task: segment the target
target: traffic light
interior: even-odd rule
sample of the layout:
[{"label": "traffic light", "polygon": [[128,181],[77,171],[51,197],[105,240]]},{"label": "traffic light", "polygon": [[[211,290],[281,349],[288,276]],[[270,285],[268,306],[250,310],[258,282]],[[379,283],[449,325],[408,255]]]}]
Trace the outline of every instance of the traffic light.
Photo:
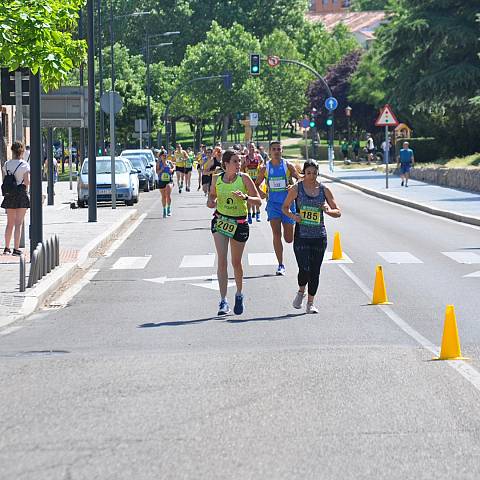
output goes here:
[{"label": "traffic light", "polygon": [[250,54],[250,74],[253,75],[259,75],[260,73],[260,55],[258,54]]},{"label": "traffic light", "polygon": [[328,127],[332,127],[333,125],[333,117],[329,115],[327,119],[326,120],[326,126]]},{"label": "traffic light", "polygon": [[309,122],[309,127],[311,128],[315,128],[316,124],[314,116],[313,118],[312,116]]}]

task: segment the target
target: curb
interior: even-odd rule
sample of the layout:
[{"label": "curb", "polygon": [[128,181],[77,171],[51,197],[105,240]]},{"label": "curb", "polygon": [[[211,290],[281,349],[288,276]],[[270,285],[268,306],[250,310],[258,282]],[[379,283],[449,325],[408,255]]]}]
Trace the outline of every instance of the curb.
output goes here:
[{"label": "curb", "polygon": [[367,188],[351,182],[343,180],[331,175],[323,173],[319,173],[320,176],[335,182],[343,184],[347,186],[361,191],[366,194],[380,198],[387,201],[405,206],[428,213],[432,215],[443,217],[459,222],[477,226],[480,226],[480,217],[469,216],[446,210],[437,209],[392,195],[389,195],[373,189]]},{"label": "curb", "polygon": [[118,231],[122,229],[126,224],[130,222],[137,213],[137,210],[130,210],[127,215],[110,226],[105,232],[93,239],[85,246],[80,250],[78,258],[75,262],[62,265],[56,268],[39,282],[34,288],[27,290],[24,299],[23,304],[18,314],[10,321],[0,322],[0,328],[4,327],[27,317],[36,311],[41,304],[56,290],[63,284],[67,282],[77,273],[79,269],[84,269],[89,266],[92,261],[89,256],[95,250],[102,247],[111,241]]}]

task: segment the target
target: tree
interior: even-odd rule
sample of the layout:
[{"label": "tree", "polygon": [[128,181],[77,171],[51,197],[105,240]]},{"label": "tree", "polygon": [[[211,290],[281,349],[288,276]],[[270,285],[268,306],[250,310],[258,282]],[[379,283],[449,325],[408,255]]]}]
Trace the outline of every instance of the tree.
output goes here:
[{"label": "tree", "polygon": [[353,9],[357,11],[383,10],[388,6],[389,0],[353,0],[352,5],[353,3]]},{"label": "tree", "polygon": [[58,87],[72,69],[76,68],[85,59],[86,45],[84,41],[74,40],[71,35],[77,28],[79,10],[83,4],[85,0],[59,0],[39,1],[9,0],[0,2],[0,63],[13,71],[20,67],[27,67],[35,74],[40,70],[43,85],[45,89]]}]

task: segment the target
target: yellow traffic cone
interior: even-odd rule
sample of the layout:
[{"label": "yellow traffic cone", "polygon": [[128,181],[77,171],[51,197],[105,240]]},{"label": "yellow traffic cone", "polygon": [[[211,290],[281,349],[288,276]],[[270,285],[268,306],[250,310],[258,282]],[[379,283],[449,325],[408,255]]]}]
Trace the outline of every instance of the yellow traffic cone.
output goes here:
[{"label": "yellow traffic cone", "polygon": [[340,234],[339,232],[335,232],[334,237],[334,242],[331,261],[332,260],[343,260],[345,259],[343,255],[342,246],[341,248]]},{"label": "yellow traffic cone", "polygon": [[435,360],[462,360],[466,358],[462,356],[461,351],[459,338],[454,306],[452,305],[447,305],[446,309],[444,326],[440,356]]},{"label": "yellow traffic cone", "polygon": [[377,265],[376,269],[376,273],[372,300],[371,305],[385,305],[392,304],[388,300],[382,266]]}]

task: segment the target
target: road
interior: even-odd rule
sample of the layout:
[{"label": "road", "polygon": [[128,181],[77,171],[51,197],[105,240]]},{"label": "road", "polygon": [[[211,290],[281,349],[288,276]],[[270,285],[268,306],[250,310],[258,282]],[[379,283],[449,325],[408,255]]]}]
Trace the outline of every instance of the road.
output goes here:
[{"label": "road", "polygon": [[[83,289],[65,305],[44,310],[19,323],[15,331],[0,337],[0,378],[3,401],[0,405],[0,479],[9,479],[291,479],[478,479],[480,475],[480,380],[479,277],[464,277],[480,270],[479,229],[390,204],[339,185],[331,185],[344,214],[340,220],[327,219],[330,247],[334,231],[340,231],[344,251],[353,263],[323,265],[318,303],[320,315],[307,315],[290,307],[296,291],[296,267],[291,245],[286,248],[287,277],[275,277],[270,232],[267,222],[253,225],[245,256],[246,313],[217,319],[218,291],[215,284],[214,248],[209,229],[211,211],[206,208],[203,195],[196,192],[174,194],[173,218],[162,219],[158,191],[143,194],[139,207],[145,218],[122,244],[94,264]],[[471,359],[462,375],[454,362],[433,362],[429,344],[440,345],[446,304],[455,304],[463,353]],[[391,307],[368,306],[376,265],[383,265]],[[233,301],[234,287],[228,290]]]}]

